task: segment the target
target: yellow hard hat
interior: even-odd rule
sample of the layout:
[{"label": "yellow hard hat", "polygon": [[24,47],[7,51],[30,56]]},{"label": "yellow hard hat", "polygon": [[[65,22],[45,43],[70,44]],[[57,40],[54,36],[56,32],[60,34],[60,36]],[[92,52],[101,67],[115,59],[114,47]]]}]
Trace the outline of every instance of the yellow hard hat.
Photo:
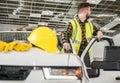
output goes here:
[{"label": "yellow hard hat", "polygon": [[47,27],[42,26],[44,27],[39,27],[33,30],[28,38],[28,41],[32,43],[34,45],[41,48],[46,51],[49,52],[54,53],[58,52],[57,44],[58,42],[57,37],[54,31],[51,29]]}]

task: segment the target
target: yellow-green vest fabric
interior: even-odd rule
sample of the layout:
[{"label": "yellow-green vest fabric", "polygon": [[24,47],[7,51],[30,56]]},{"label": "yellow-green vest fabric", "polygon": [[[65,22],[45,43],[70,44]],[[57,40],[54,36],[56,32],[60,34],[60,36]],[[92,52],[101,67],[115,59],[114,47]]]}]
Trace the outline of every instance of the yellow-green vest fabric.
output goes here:
[{"label": "yellow-green vest fabric", "polygon": [[[80,50],[80,46],[82,39],[82,32],[81,27],[77,19],[75,18],[71,20],[70,21],[70,22],[72,25],[73,30],[71,38],[74,46],[74,48],[77,54],[78,54],[79,48]],[[87,42],[89,42],[93,35],[93,26],[91,22],[89,22],[85,23],[86,36]]]}]

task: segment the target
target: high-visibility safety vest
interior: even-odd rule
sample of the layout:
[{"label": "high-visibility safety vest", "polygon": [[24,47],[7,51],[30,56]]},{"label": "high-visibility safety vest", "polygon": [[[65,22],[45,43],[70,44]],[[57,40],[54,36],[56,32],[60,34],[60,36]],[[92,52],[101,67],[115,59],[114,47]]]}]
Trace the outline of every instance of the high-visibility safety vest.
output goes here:
[{"label": "high-visibility safety vest", "polygon": [[[71,20],[70,21],[71,25],[72,23],[73,30],[71,38],[73,43],[74,48],[77,54],[79,53],[77,52],[79,52],[82,39],[82,32],[81,28],[82,28],[79,23],[77,19],[75,18]],[[93,26],[91,22],[86,22],[88,23],[85,23],[86,37],[88,44],[93,35]]]}]

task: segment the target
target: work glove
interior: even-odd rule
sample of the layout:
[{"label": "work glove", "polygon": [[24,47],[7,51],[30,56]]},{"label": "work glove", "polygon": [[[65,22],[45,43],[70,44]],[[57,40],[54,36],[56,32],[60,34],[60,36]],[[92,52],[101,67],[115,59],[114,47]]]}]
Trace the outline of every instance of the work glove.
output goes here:
[{"label": "work glove", "polygon": [[32,48],[32,44],[29,44],[24,42],[20,42],[16,45],[15,45],[13,49],[16,51],[22,51],[20,52],[27,51],[31,48]]},{"label": "work glove", "polygon": [[32,44],[29,44],[24,42],[14,41],[9,43],[2,41],[0,41],[0,52],[4,51],[4,53],[7,53],[12,50],[19,51],[23,52],[24,51],[28,51],[31,47],[32,49]]},{"label": "work glove", "polygon": [[4,49],[4,53],[9,53],[7,52],[13,50],[14,46],[16,46],[18,43],[18,41],[14,41],[14,42],[7,43],[7,44]]},{"label": "work glove", "polygon": [[0,41],[0,52],[4,50],[4,49],[7,45],[7,43],[3,41]]}]

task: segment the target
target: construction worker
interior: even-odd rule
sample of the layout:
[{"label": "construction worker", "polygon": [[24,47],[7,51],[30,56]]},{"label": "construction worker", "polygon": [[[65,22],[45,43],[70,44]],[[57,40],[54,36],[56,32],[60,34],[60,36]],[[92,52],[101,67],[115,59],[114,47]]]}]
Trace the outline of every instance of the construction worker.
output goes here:
[{"label": "construction worker", "polygon": [[28,38],[28,41],[32,43],[34,45],[50,53],[55,53],[59,52],[58,48],[57,47],[58,42],[56,34],[53,30],[47,27],[43,26],[41,27],[39,27],[33,30]]},{"label": "construction worker", "polygon": [[[89,16],[90,18],[91,12],[91,8],[89,3],[85,2],[86,3],[81,3],[78,5],[78,9],[77,14],[74,18],[69,21],[69,26],[65,32],[63,33],[62,38],[63,44],[63,48],[67,51],[71,50],[71,47],[69,43],[69,38],[71,38],[73,43],[74,48],[76,52],[80,57],[82,53],[86,47],[93,35],[97,35],[98,40],[100,40],[103,36],[103,35],[102,31],[98,30],[94,27],[93,28],[93,24],[92,23],[88,21]],[[86,59],[87,61],[89,57],[88,54],[89,56],[89,52],[86,56],[87,58],[86,57],[84,61],[86,62]],[[88,63],[84,63],[87,65],[85,66],[90,66],[90,64]],[[89,62],[88,60],[87,62]]]}]

